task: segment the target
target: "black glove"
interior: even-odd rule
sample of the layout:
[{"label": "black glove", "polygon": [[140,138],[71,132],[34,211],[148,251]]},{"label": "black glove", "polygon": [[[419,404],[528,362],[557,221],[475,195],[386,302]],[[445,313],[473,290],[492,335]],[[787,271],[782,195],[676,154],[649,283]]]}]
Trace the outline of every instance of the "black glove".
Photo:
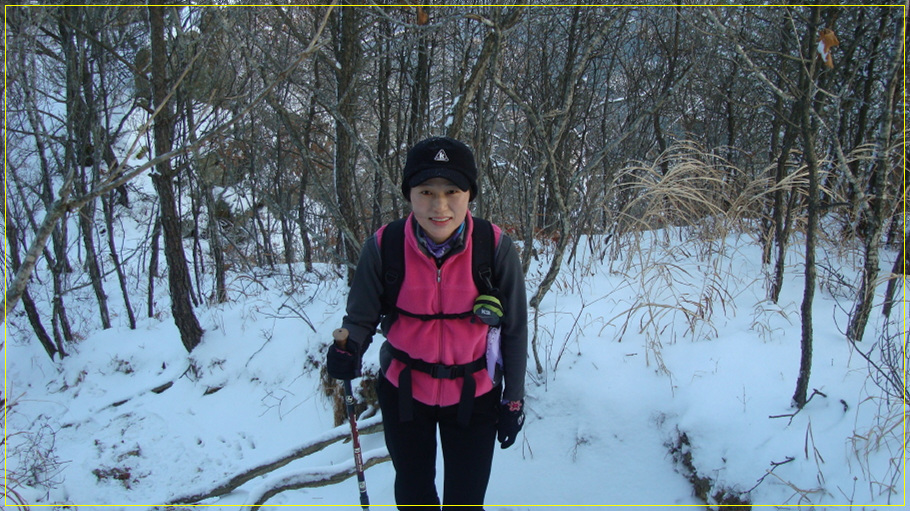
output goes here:
[{"label": "black glove", "polygon": [[525,418],[523,410],[523,400],[518,401],[503,401],[500,407],[497,429],[498,433],[498,440],[501,444],[501,448],[505,449],[514,444],[518,434],[522,428]]},{"label": "black glove", "polygon": [[348,342],[345,350],[333,344],[329,346],[326,358],[326,368],[327,372],[332,378],[344,380],[351,380],[361,375],[360,360],[359,354],[349,350],[353,343]]}]

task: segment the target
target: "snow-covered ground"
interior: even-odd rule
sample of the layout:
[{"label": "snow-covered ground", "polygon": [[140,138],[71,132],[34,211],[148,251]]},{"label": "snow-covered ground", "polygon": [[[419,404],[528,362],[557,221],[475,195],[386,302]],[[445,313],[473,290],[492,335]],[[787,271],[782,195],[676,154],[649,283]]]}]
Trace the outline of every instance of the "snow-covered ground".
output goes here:
[{"label": "snow-covered ground", "polygon": [[[820,391],[798,415],[790,405],[800,361],[800,307],[804,282],[798,244],[791,258],[785,288],[777,305],[767,301],[758,245],[746,236],[730,236],[706,255],[705,245],[677,232],[624,240],[621,250],[602,253],[601,241],[583,242],[544,301],[537,321],[538,351],[545,369],[538,375],[530,358],[526,425],[514,447],[496,452],[486,509],[527,509],[531,506],[630,505],[703,509],[679,460],[687,460],[717,490],[740,492],[754,504],[787,506],[812,505],[876,509],[905,502],[903,405],[886,406],[869,378],[868,364],[843,336],[851,301],[830,271],[822,271],[814,309],[814,353],[810,388]],[[286,275],[259,273],[231,277],[229,303],[196,309],[206,333],[202,344],[187,356],[163,297],[157,302],[159,317],[142,319],[137,330],[129,330],[121,313],[110,330],[80,331],[83,338],[62,362],[51,362],[31,334],[21,308],[12,316],[5,349],[7,396],[17,403],[7,418],[7,469],[18,477],[9,486],[33,505],[161,505],[183,495],[203,493],[249,469],[289,455],[297,449],[347,429],[333,428],[332,405],[320,388],[319,367],[332,330],[341,324],[347,288],[331,267],[321,266],[312,274],[300,274],[293,288]],[[338,442],[248,482],[229,494],[204,502],[224,509],[240,507],[281,479],[314,479],[352,467],[350,443]],[[338,484],[281,492],[266,504],[359,507],[357,482],[352,477]],[[393,466],[385,461],[365,471],[372,505],[393,505]],[[822,260],[850,282],[857,282],[858,260],[828,253]],[[381,432],[360,436],[367,458],[385,454]],[[89,298],[68,300],[74,317],[92,319],[96,304]],[[528,274],[529,297],[549,265],[546,249]],[[863,348],[871,348],[885,326],[876,307]],[[376,367],[377,343],[366,357],[367,367]],[[906,302],[901,302],[892,317],[906,317]],[[108,284],[111,305],[118,302],[113,281]],[[898,320],[891,330],[906,330],[905,321]]]}]

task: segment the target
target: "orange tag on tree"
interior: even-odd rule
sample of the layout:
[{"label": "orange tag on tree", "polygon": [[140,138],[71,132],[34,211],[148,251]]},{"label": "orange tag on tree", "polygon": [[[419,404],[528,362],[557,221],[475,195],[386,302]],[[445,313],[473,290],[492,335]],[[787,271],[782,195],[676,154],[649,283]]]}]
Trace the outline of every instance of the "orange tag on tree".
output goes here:
[{"label": "orange tag on tree", "polygon": [[817,51],[819,56],[824,62],[827,67],[832,69],[834,68],[833,59],[831,52],[831,48],[840,44],[833,30],[826,28],[820,31],[818,41]]}]

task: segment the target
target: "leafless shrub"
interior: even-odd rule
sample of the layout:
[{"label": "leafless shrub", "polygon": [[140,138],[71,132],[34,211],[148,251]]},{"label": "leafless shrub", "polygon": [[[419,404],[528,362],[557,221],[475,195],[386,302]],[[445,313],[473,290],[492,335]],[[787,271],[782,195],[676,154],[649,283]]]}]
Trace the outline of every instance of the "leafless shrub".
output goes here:
[{"label": "leafless shrub", "polygon": [[[910,395],[905,369],[910,361],[910,333],[903,329],[900,322],[886,324],[877,342],[869,348],[854,342],[855,349],[868,363],[870,370],[869,381],[871,385],[869,396],[859,405],[875,407],[875,417],[871,424],[867,422],[850,437],[854,458],[864,475],[871,496],[887,495],[889,503],[893,497],[901,494],[906,450],[908,443],[907,431],[904,426],[910,417],[910,408],[908,404]],[[882,459],[888,460],[883,464]]]},{"label": "leafless shrub", "polygon": [[0,405],[3,409],[10,429],[0,442],[6,456],[5,484],[0,495],[8,509],[30,510],[26,499],[21,493],[23,486],[48,492],[62,483],[61,474],[64,464],[55,454],[55,431],[47,424],[33,426],[29,431],[18,431],[14,421],[8,420],[17,413],[16,408],[22,396],[10,400],[0,391]]}]

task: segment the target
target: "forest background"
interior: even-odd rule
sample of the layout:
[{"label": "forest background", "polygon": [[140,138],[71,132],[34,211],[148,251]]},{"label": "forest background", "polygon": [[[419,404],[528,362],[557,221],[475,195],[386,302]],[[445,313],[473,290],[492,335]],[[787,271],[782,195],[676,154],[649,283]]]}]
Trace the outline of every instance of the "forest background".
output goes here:
[{"label": "forest background", "polygon": [[[804,256],[801,371],[791,400],[798,409],[811,398],[812,302],[820,283],[838,278],[838,268],[816,258],[819,245],[849,251],[862,261],[861,280],[848,284],[852,306],[844,334],[870,361],[870,371],[906,413],[906,311],[899,278],[906,273],[906,2],[880,5],[748,6],[351,6],[5,6],[5,324],[9,337],[39,342],[51,360],[62,361],[89,333],[121,321],[135,329],[138,316],[173,318],[187,352],[192,352],[204,334],[195,310],[204,305],[243,299],[234,282],[260,269],[285,274],[292,284],[321,263],[330,263],[341,277],[353,270],[363,240],[380,225],[406,213],[399,177],[407,147],[430,134],[464,139],[474,150],[482,173],[474,213],[502,225],[519,243],[526,272],[542,243],[548,247],[548,270],[529,292],[532,317],[582,240],[602,239],[602,260],[635,248],[636,235],[658,229],[681,228],[702,240],[706,253],[730,232],[746,233],[760,246],[769,301],[775,302],[788,276],[785,254],[797,244]],[[693,322],[723,300],[723,288],[711,297],[678,307]],[[68,315],[72,295],[89,288],[97,314]],[[120,238],[126,216],[148,233],[138,246],[126,246]],[[872,313],[897,317],[897,332],[865,332]],[[532,329],[531,371],[545,372],[535,323]],[[156,286],[167,279],[169,311],[155,300]],[[883,251],[894,254],[889,271],[880,269]],[[16,405],[4,388],[4,407]],[[113,318],[111,300],[124,313]],[[886,282],[884,300],[874,290]]]}]

